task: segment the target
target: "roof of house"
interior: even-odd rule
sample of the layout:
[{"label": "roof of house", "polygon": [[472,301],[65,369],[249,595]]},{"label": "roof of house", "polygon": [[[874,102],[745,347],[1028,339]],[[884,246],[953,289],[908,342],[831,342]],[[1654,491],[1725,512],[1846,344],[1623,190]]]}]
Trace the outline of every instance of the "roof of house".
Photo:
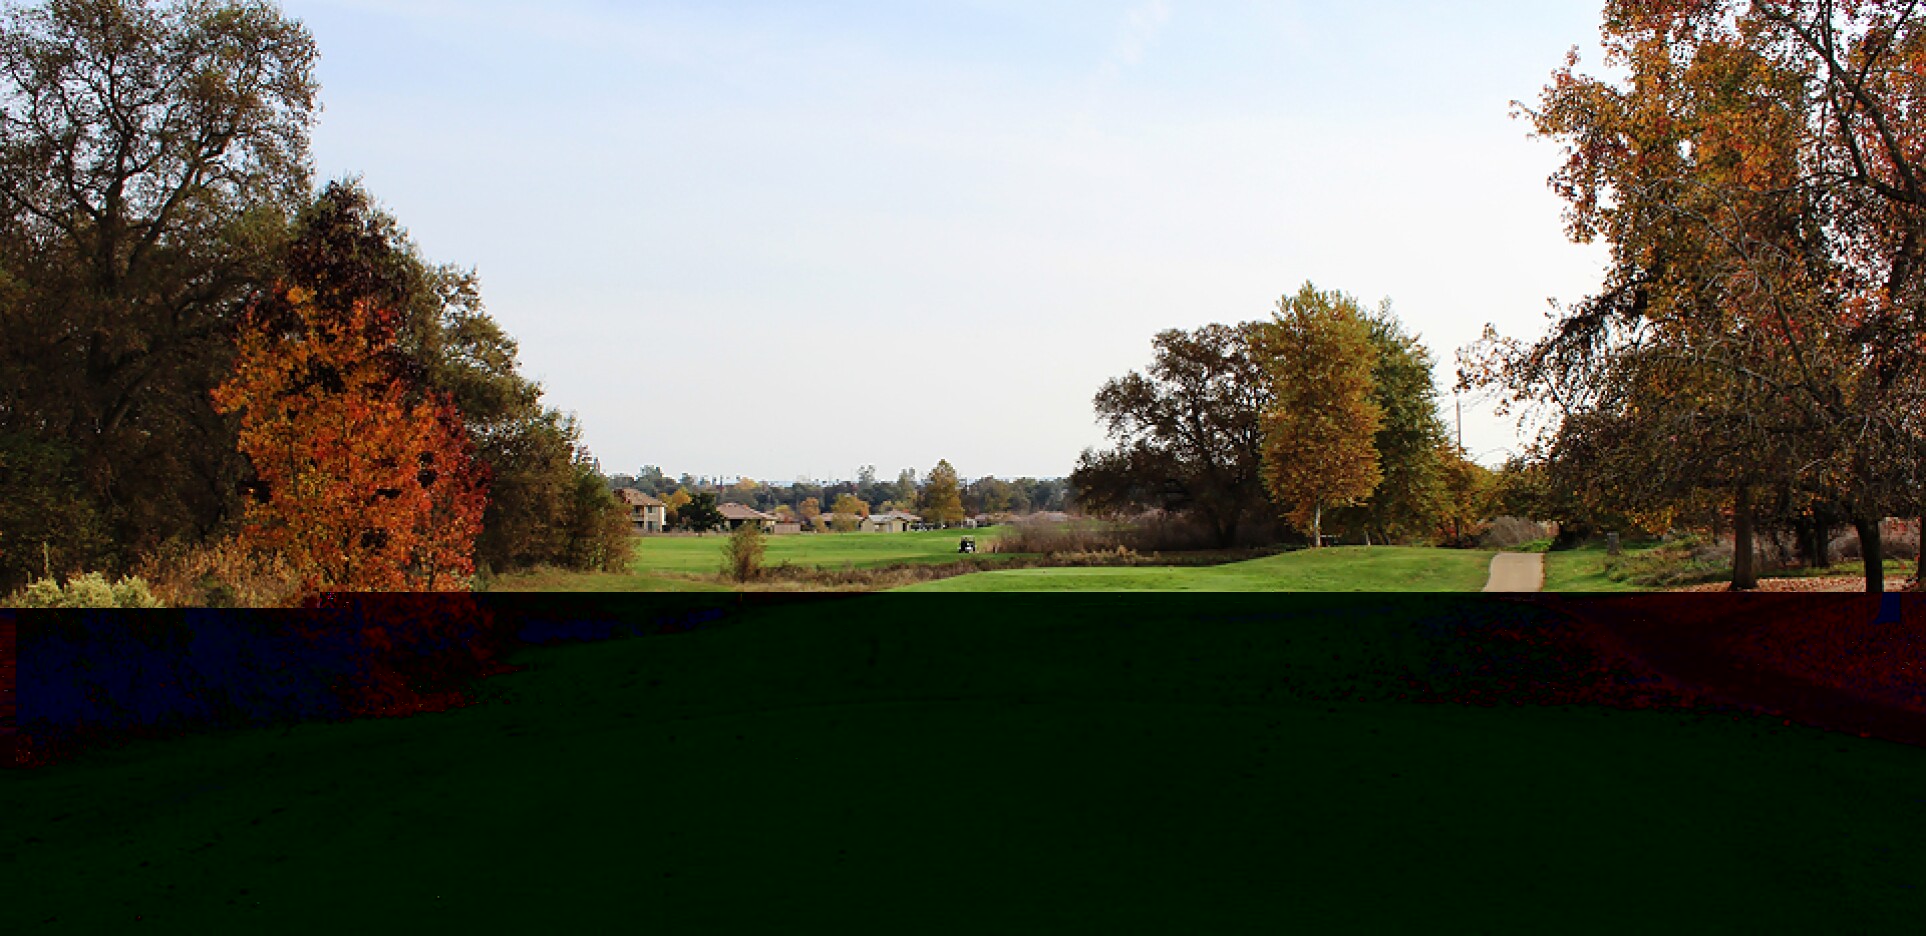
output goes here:
[{"label": "roof of house", "polygon": [[661,500],[633,488],[619,488],[614,491],[615,496],[630,506],[652,507],[657,506],[666,506]]},{"label": "roof of house", "polygon": [[869,519],[877,521],[890,520],[903,520],[909,522],[920,522],[922,517],[902,511],[893,510],[881,513],[872,514]]},{"label": "roof of house", "polygon": [[754,509],[738,503],[730,502],[719,505],[717,509],[725,520],[735,521],[760,520],[773,521],[778,519],[774,516]]}]

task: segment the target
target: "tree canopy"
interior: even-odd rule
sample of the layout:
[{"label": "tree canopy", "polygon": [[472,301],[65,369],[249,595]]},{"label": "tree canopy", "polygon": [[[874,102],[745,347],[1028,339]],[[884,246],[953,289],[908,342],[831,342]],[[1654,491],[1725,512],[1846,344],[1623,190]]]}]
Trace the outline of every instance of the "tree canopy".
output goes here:
[{"label": "tree canopy", "polygon": [[1370,495],[1355,506],[1336,510],[1332,518],[1343,526],[1361,530],[1367,541],[1385,542],[1427,540],[1438,534],[1441,520],[1448,511],[1445,485],[1448,455],[1444,426],[1437,409],[1432,356],[1416,337],[1406,333],[1387,302],[1365,316],[1373,354],[1370,398],[1382,417],[1372,441],[1382,476]]},{"label": "tree canopy", "polygon": [[436,394],[414,395],[384,355],[394,340],[395,314],[363,301],[338,311],[320,306],[304,288],[296,287],[257,306],[248,319],[234,376],[213,392],[218,410],[241,416],[240,447],[255,471],[255,495],[247,506],[245,540],[288,559],[305,594],[336,590],[466,590],[473,571],[473,541],[480,528],[484,480],[473,464],[455,409]]},{"label": "tree canopy", "polygon": [[306,29],[270,3],[249,0],[50,0],[0,13],[0,592],[43,568],[116,570],[171,544],[211,541],[232,533],[244,514],[242,492],[265,484],[260,458],[242,457],[241,429],[257,399],[216,410],[213,391],[225,383],[262,380],[262,367],[236,359],[248,341],[283,341],[370,308],[392,337],[373,351],[410,408],[425,404],[448,409],[474,461],[492,478],[476,553],[489,566],[596,563],[627,549],[607,518],[617,505],[583,497],[601,478],[572,418],[542,405],[540,387],[518,374],[515,343],[483,309],[475,272],[426,262],[397,222],[353,179],[312,190],[309,136],[317,111],[316,48]]},{"label": "tree canopy", "polygon": [[[21,498],[45,502],[80,523],[72,537],[0,515],[0,540],[14,546],[38,536],[75,565],[113,565],[171,535],[203,536],[229,514],[242,464],[232,444],[233,425],[213,413],[208,394],[229,372],[242,310],[271,281],[289,214],[307,197],[309,181],[308,135],[316,114],[315,46],[306,29],[268,4],[129,0],[53,0],[41,6],[10,7],[0,19],[0,453],[34,467],[26,472],[0,471],[0,502]],[[20,556],[11,548],[0,569],[0,587],[19,580]]]},{"label": "tree canopy", "polygon": [[958,474],[947,460],[940,460],[929,473],[917,502],[925,521],[938,524],[952,524],[961,522],[965,517]]},{"label": "tree canopy", "polygon": [[1190,513],[1207,525],[1219,546],[1237,545],[1241,534],[1263,526],[1273,513],[1261,482],[1261,414],[1270,406],[1274,393],[1253,347],[1263,327],[1257,322],[1234,325],[1211,324],[1192,330],[1167,329],[1152,338],[1155,355],[1149,369],[1106,381],[1094,398],[1096,414],[1115,446],[1105,451],[1085,450],[1071,478],[1086,509],[1117,511],[1155,508]]},{"label": "tree canopy", "polygon": [[1383,476],[1374,438],[1383,424],[1383,412],[1373,398],[1373,371],[1377,361],[1367,315],[1354,299],[1341,293],[1322,291],[1307,283],[1297,294],[1280,299],[1275,317],[1263,333],[1259,348],[1273,390],[1273,403],[1264,416],[1264,479],[1273,497],[1298,527],[1309,531],[1313,545],[1321,545],[1323,515],[1328,509],[1355,504],[1370,496]]},{"label": "tree canopy", "polygon": [[[1868,589],[1881,588],[1877,518],[1921,505],[1921,341],[1926,338],[1926,174],[1926,128],[1918,105],[1926,91],[1926,37],[1912,2],[1818,0],[1647,2],[1608,2],[1603,33],[1609,61],[1626,75],[1620,82],[1581,75],[1574,54],[1527,114],[1540,134],[1563,142],[1567,161],[1551,181],[1568,203],[1568,231],[1575,241],[1602,240],[1612,248],[1612,264],[1601,293],[1555,315],[1550,335],[1529,345],[1490,337],[1468,367],[1469,380],[1507,387],[1517,401],[1550,401],[1560,418],[1549,450],[1571,473],[1588,470],[1620,509],[1650,513],[1720,491],[1740,524],[1749,524],[1754,488],[1829,493],[1856,520],[1866,549]],[[1734,584],[1749,584],[1743,554]]]}]

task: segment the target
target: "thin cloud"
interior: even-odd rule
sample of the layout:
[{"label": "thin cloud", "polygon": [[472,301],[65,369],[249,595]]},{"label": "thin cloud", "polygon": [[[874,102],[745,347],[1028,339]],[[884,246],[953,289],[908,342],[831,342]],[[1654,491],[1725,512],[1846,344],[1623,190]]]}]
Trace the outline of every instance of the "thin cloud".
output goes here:
[{"label": "thin cloud", "polygon": [[1119,28],[1119,36],[1113,51],[1113,62],[1126,66],[1134,66],[1141,63],[1145,51],[1153,44],[1169,18],[1169,9],[1164,0],[1150,0],[1131,9],[1125,16]]},{"label": "thin cloud", "polygon": [[1086,137],[1094,132],[1098,113],[1121,81],[1124,72],[1142,64],[1145,54],[1155,42],[1169,20],[1169,9],[1165,0],[1147,0],[1128,10],[1115,26],[1116,38],[1109,52],[1090,77],[1084,102],[1069,122],[1072,136]]}]

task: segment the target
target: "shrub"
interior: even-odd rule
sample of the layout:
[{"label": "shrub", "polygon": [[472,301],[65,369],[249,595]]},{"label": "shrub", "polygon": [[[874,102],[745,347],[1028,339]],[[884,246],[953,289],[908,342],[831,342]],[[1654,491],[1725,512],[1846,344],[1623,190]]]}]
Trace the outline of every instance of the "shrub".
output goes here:
[{"label": "shrub", "polygon": [[993,548],[997,553],[1024,553],[1046,555],[1105,552],[1129,545],[1134,528],[1128,523],[1096,521],[1057,521],[1033,518],[1018,521],[1003,530]]},{"label": "shrub", "polygon": [[102,573],[94,572],[69,579],[64,585],[50,577],[35,580],[6,601],[9,606],[34,609],[72,608],[89,609],[106,609],[125,608],[132,609],[159,608],[165,606],[154,595],[147,582],[138,576],[123,578],[110,583]]},{"label": "shrub", "polygon": [[232,538],[193,544],[172,543],[149,555],[140,567],[140,572],[152,585],[154,594],[171,607],[252,608],[287,606],[298,592],[299,578],[281,557],[248,548]]},{"label": "shrub", "polygon": [[762,570],[765,550],[765,539],[759,525],[753,522],[745,522],[731,535],[723,547],[724,563],[724,574],[739,582],[747,582],[759,576]]},{"label": "shrub", "polygon": [[[1021,519],[1004,526],[991,551],[998,553],[1019,553],[1051,556],[1114,553],[1120,549],[1135,553],[1222,551],[1224,547],[1208,524],[1195,516],[1154,512],[1130,520],[1055,520],[1038,517]],[[1247,523],[1231,548],[1273,544],[1279,539],[1274,525],[1263,523]]]},{"label": "shrub", "polygon": [[1509,549],[1542,540],[1549,540],[1553,534],[1549,525],[1513,516],[1502,516],[1492,520],[1481,536],[1482,545],[1488,548]]},{"label": "shrub", "polygon": [[[1920,534],[1911,530],[1906,530],[1894,535],[1881,536],[1882,556],[1888,560],[1915,560],[1919,557],[1920,545]],[[1834,559],[1854,562],[1864,560],[1857,532],[1850,529],[1833,538],[1830,545],[1831,554]]]}]

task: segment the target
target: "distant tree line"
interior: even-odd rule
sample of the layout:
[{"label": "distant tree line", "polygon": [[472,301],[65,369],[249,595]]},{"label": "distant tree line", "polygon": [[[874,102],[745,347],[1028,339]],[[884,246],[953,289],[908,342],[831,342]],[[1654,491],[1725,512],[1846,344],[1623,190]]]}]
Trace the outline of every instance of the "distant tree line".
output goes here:
[{"label": "distant tree line", "polygon": [[679,520],[682,506],[705,494],[719,503],[739,503],[767,513],[805,522],[821,515],[840,514],[862,516],[895,510],[916,514],[931,523],[952,523],[983,515],[1018,515],[1065,510],[1073,500],[1067,479],[1001,478],[987,476],[966,482],[945,459],[924,475],[909,467],[899,471],[893,481],[881,480],[874,466],[862,466],[854,480],[777,484],[747,479],[720,480],[686,473],[671,478],[657,466],[645,466],[633,474],[617,473],[607,476],[609,488],[631,488],[664,500]]}]

